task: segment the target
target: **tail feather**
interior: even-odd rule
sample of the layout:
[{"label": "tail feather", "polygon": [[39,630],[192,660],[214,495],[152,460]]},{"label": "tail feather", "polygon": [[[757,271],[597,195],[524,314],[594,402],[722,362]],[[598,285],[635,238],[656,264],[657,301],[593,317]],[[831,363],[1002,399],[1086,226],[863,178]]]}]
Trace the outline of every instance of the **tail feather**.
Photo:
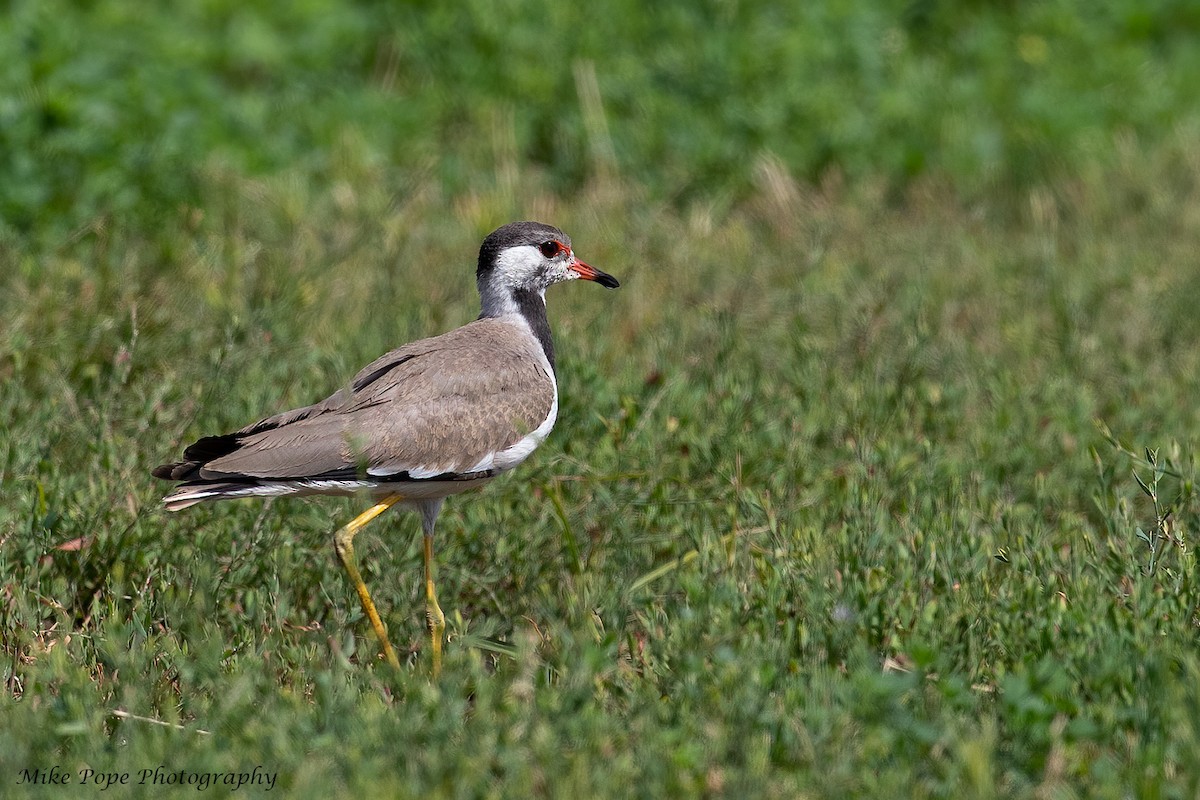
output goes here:
[{"label": "tail feather", "polygon": [[270,491],[264,492],[263,487],[256,483],[248,482],[196,482],[180,484],[161,499],[168,511],[178,511],[207,500],[212,500],[279,493]]},{"label": "tail feather", "polygon": [[303,496],[316,494],[349,496],[363,490],[372,490],[378,488],[378,482],[373,480],[343,479],[324,479],[280,480],[247,478],[242,480],[209,481],[194,481],[181,484],[163,497],[163,502],[168,511],[178,511],[204,501],[253,497]]}]

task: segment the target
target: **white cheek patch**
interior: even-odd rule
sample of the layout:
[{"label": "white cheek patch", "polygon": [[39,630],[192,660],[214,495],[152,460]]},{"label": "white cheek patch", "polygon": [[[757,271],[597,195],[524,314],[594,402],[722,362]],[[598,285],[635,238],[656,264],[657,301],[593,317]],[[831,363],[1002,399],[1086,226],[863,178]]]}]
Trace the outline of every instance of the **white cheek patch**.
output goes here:
[{"label": "white cheek patch", "polygon": [[514,288],[535,284],[535,279],[545,260],[533,245],[521,245],[507,248],[498,255],[494,267],[478,285],[483,315],[492,317],[519,312],[512,294]]},{"label": "white cheek patch", "polygon": [[529,245],[521,245],[507,248],[498,255],[493,273],[503,283],[513,286],[530,285],[544,265],[545,259],[535,246]]}]

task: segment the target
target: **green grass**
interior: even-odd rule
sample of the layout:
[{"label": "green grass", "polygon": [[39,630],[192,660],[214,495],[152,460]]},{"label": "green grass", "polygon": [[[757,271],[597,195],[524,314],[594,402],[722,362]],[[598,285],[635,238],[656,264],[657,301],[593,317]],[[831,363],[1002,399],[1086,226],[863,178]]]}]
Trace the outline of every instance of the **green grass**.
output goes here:
[{"label": "green grass", "polygon": [[[407,794],[717,793],[958,796],[1080,790],[1090,794],[1192,796],[1200,770],[1194,491],[1199,326],[1189,298],[1197,229],[1175,224],[1200,214],[1193,172],[1168,159],[1153,186],[1126,175],[1033,199],[1021,220],[949,203],[931,186],[899,210],[863,194],[818,194],[787,184],[724,216],[623,213],[626,195],[608,189],[563,204],[546,195],[521,198],[520,205],[573,231],[580,254],[626,281],[616,294],[577,284],[552,292],[564,407],[556,434],[519,473],[447,505],[440,541],[440,589],[452,632],[443,679],[431,686],[424,644],[416,520],[398,516],[367,530],[360,548],[366,574],[409,666],[398,676],[386,668],[330,548],[328,533],[363,503],[344,500],[233,503],[167,516],[145,471],[194,438],[321,395],[387,346],[470,319],[475,308],[470,263],[478,232],[517,213],[495,197],[452,208],[435,199],[388,211],[387,189],[360,176],[353,191],[295,195],[289,183],[230,182],[210,205],[225,225],[172,233],[175,253],[106,231],[88,239],[86,259],[15,260],[3,297],[3,547],[7,700],[0,758],[6,781],[27,766],[232,770],[267,765],[292,794],[319,796],[376,788]],[[1100,419],[1127,448],[1158,447],[1171,535],[1153,573],[1137,528],[1154,532],[1154,510],[1133,477],[1151,470],[1106,441]],[[183,725],[184,731],[113,715],[117,711]],[[81,550],[55,549],[84,536]]]},{"label": "green grass", "polygon": [[[562,144],[584,167],[539,157],[524,114],[440,142],[413,137],[418,167],[360,113],[379,99],[342,37],[355,40],[354,13],[319,31],[310,5],[311,61],[235,73],[256,87],[292,70],[307,78],[276,139],[179,128],[187,170],[140,172],[121,160],[139,146],[128,130],[110,130],[115,146],[40,161],[0,239],[0,671],[0,794],[18,792],[22,769],[139,773],[160,766],[193,774],[268,769],[287,796],[1195,797],[1200,791],[1200,591],[1195,553],[1200,327],[1193,297],[1200,240],[1200,159],[1191,109],[1182,103],[1151,140],[1156,115],[1135,102],[1120,119],[1039,142],[1071,166],[1026,183],[1022,154],[1002,156],[1003,187],[947,165],[898,182],[887,151],[808,183],[810,163],[779,148],[722,161],[738,188],[716,177],[673,192],[692,154],[630,157],[629,141],[676,128],[651,115],[649,133],[606,105],[614,156]],[[364,571],[405,667],[389,670],[332,551],[329,533],[367,503],[363,498],[224,503],[166,515],[148,471],[194,438],[322,397],[387,348],[474,318],[474,249],[489,229],[515,218],[539,218],[567,229],[580,256],[623,280],[617,293],[578,283],[550,290],[563,403],[555,433],[518,472],[448,503],[440,521],[438,590],[450,633],[442,679],[429,681],[417,519],[397,513],[371,525],[356,544]],[[148,12],[146,34],[244,57],[199,10],[177,22]],[[120,2],[80,9],[63,4],[53,32],[106,29],[132,25]],[[235,115],[248,94],[231,85],[221,61],[192,76]],[[1070,9],[1048,4],[970,11],[988,20]],[[116,42],[54,62],[77,67],[123,54]],[[588,105],[586,66],[579,94],[550,93],[570,116]],[[1173,33],[1138,39],[1175,67]],[[515,64],[502,59],[497,75],[457,78],[477,96]],[[343,79],[340,107],[302,93]],[[719,140],[722,126],[690,116],[697,140]],[[609,61],[589,52],[605,99]],[[1072,150],[1075,135],[1104,143],[1102,153]],[[1146,24],[1190,13],[1166,4]],[[80,174],[73,194],[70,163],[105,165]],[[101,175],[140,200],[108,195]],[[467,36],[463,65],[486,47]],[[1101,19],[1099,41],[1127,29]],[[167,105],[186,83],[161,83]],[[454,30],[435,10],[424,24]],[[934,4],[932,21],[958,19]]]},{"label": "green grass", "polygon": [[12,0],[0,22],[0,230],[43,239],[111,218],[151,230],[196,202],[210,162],[255,176],[283,170],[327,186],[345,146],[357,147],[402,195],[416,183],[432,183],[455,195],[476,190],[481,174],[521,181],[540,174],[562,195],[599,173],[632,175],[653,196],[678,207],[720,196],[747,197],[762,163],[777,159],[808,181],[839,174],[903,186],[915,176],[950,176],[965,193],[988,196],[998,187],[1035,187],[1096,163],[1114,165],[1121,138],[1158,146],[1200,112],[1199,6],[1191,0],[1110,0],[1101,7],[1073,0],[1026,3],[958,3],[941,0],[832,0],[808,4],[755,0],[655,4],[613,0],[583,8],[539,0],[437,4],[305,0],[284,5],[213,0],[152,9],[129,1]]}]

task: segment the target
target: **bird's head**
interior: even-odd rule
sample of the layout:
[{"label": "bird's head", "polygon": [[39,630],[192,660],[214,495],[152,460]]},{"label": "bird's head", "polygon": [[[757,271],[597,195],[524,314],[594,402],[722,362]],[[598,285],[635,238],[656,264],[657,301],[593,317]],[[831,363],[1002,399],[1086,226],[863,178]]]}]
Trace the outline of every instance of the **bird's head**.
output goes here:
[{"label": "bird's head", "polygon": [[531,292],[543,297],[546,288],[555,283],[577,279],[590,280],[608,288],[617,288],[620,284],[614,277],[579,260],[572,250],[570,237],[557,228],[537,222],[516,222],[502,226],[488,235],[481,246],[477,268],[477,281],[486,316],[502,314],[517,293]]}]

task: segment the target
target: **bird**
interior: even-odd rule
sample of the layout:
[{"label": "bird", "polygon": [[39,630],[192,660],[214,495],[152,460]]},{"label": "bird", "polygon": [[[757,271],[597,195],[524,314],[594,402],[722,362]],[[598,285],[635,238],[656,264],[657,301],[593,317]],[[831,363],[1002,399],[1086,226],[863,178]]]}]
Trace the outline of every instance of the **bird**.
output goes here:
[{"label": "bird", "polygon": [[374,504],[334,532],[333,547],[379,640],[383,658],[398,670],[400,665],[369,591],[358,570],[353,544],[356,534],[377,517],[397,504],[417,510],[421,516],[427,624],[431,637],[432,675],[440,672],[445,619],[436,597],[433,544],[437,519],[445,498],[483,485],[524,462],[551,432],[560,410],[554,350],[544,294],[551,285],[580,278],[615,290],[618,279],[576,258],[570,238],[560,228],[526,220],[503,225],[483,239],[475,270],[481,310],[478,318],[458,328],[393,349],[362,368],[350,382],[321,402],[269,416],[231,433],[203,437],[184,448],[182,459],[152,468],[152,476],[178,483],[161,499],[167,510],[178,511],[203,502],[240,498],[319,495],[368,496]]}]

